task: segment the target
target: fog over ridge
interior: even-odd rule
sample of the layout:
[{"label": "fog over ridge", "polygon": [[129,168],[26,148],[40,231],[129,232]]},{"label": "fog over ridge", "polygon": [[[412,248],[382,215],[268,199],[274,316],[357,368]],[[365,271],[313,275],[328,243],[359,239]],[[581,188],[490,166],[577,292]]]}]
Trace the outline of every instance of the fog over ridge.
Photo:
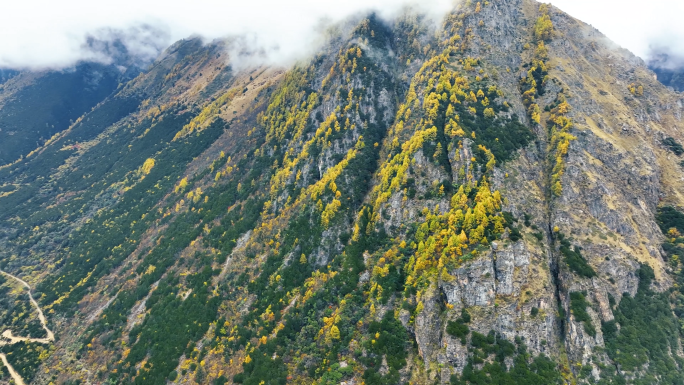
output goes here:
[{"label": "fog over ridge", "polygon": [[[455,0],[297,0],[277,1],[271,0],[237,1],[198,0],[191,2],[148,0],[126,0],[93,2],[82,0],[65,0],[58,2],[50,0],[9,0],[0,16],[0,68],[38,69],[68,67],[82,60],[109,62],[122,50],[143,62],[152,60],[162,50],[177,40],[198,35],[208,40],[231,36],[244,36],[244,41],[266,53],[266,60],[276,63],[287,63],[303,56],[315,46],[322,25],[337,22],[361,12],[375,11],[387,19],[408,5],[416,7],[438,19],[453,8]],[[663,66],[684,66],[684,24],[677,20],[684,12],[684,2],[675,0],[652,0],[648,2],[629,0],[551,0],[553,4],[577,18],[591,24],[617,43],[645,59],[666,52],[668,60],[660,60]]]},{"label": "fog over ridge", "polygon": [[274,1],[270,0],[236,1],[196,0],[191,3],[175,1],[135,0],[104,1],[97,4],[83,0],[67,0],[60,2],[41,0],[29,0],[24,2],[14,1],[0,15],[0,36],[12,38],[0,39],[0,67],[37,69],[67,67],[82,59],[106,62],[111,59],[100,49],[109,41],[116,40],[131,53],[145,58],[154,57],[160,50],[181,39],[193,36],[200,36],[208,40],[233,36],[241,36],[264,51],[271,62],[287,62],[308,53],[315,42],[322,22],[328,24],[340,21],[361,12],[375,11],[387,19],[407,6],[412,6],[438,19],[454,7],[455,0],[370,0],[320,1],[306,0]]}]

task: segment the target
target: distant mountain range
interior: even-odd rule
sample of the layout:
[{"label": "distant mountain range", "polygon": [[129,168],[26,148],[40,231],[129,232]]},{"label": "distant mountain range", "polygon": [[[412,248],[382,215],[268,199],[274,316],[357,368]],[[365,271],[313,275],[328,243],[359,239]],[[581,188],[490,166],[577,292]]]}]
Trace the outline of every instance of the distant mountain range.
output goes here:
[{"label": "distant mountain range", "polygon": [[648,61],[649,68],[657,75],[657,79],[663,84],[680,92],[684,92],[684,61],[674,56],[670,53],[659,50],[654,50],[651,57]]}]

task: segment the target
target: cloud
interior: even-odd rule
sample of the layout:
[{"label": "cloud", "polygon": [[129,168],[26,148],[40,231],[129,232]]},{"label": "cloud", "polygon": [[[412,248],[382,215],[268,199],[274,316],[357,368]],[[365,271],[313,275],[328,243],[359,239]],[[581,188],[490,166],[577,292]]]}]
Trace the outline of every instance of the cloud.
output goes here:
[{"label": "cloud", "polygon": [[164,48],[168,46],[169,35],[168,31],[155,26],[143,24],[131,27],[125,30],[109,28],[102,28],[84,36],[84,41],[79,50],[85,58],[106,64],[115,63],[122,65],[135,65],[139,67],[154,60]]},{"label": "cloud", "polygon": [[180,39],[195,35],[209,39],[238,36],[251,47],[260,47],[268,59],[277,61],[290,60],[308,52],[318,35],[315,31],[320,30],[321,20],[336,22],[361,12],[373,10],[388,18],[407,5],[413,5],[438,18],[453,8],[454,0],[203,0],[186,1],[170,0],[108,0],[102,1],[80,0],[6,0],[0,16],[0,67],[17,68],[57,68],[69,66],[80,60],[112,61],[112,53],[126,52],[145,58],[154,57],[160,49]]},{"label": "cloud", "polygon": [[[323,20],[328,25],[359,13],[374,10],[388,18],[407,5],[415,5],[437,18],[452,9],[455,0],[197,0],[191,2],[175,0],[5,0],[0,15],[0,68],[58,68],[70,66],[81,60],[111,61],[125,54],[142,62],[156,56],[161,49],[180,39],[195,35],[211,39],[239,35],[244,48],[261,52],[269,60],[279,62],[291,60],[309,52],[316,42]],[[671,57],[684,57],[684,24],[678,20],[684,12],[684,1],[674,0],[551,0],[554,5],[597,28],[618,44],[647,59],[651,54],[651,47],[656,47],[657,52],[667,51]]]},{"label": "cloud", "polygon": [[583,0],[549,0],[552,4],[576,18],[592,25],[616,43],[644,59],[648,59],[659,52],[664,50],[675,56],[684,57],[684,25],[681,21],[681,17],[684,13],[684,3],[680,0]]}]

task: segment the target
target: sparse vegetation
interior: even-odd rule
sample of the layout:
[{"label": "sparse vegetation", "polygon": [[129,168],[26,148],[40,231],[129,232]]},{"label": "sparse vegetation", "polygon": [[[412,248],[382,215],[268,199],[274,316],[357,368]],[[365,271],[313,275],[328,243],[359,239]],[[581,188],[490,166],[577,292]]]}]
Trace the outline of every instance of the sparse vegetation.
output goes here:
[{"label": "sparse vegetation", "polygon": [[591,278],[597,275],[595,270],[588,264],[586,260],[581,254],[580,248],[576,246],[573,247],[568,239],[560,232],[557,235],[560,242],[560,251],[564,258],[564,261],[573,272],[578,275],[585,278]]},{"label": "sparse vegetation", "polygon": [[666,146],[666,148],[678,156],[684,154],[684,147],[672,137],[668,137],[664,139],[663,139],[662,143]]},{"label": "sparse vegetation", "polygon": [[590,304],[585,297],[586,293],[576,292],[570,292],[570,309],[571,313],[577,322],[582,322],[585,332],[592,337],[596,337],[596,331],[593,325],[590,317],[586,310],[586,308],[590,306]]}]

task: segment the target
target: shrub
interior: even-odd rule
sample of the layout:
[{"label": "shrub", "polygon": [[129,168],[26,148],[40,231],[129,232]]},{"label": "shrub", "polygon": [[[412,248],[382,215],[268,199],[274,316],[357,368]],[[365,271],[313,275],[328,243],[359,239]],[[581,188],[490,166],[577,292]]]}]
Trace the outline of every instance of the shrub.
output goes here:
[{"label": "shrub", "polygon": [[584,294],[580,292],[573,292],[569,294],[571,299],[570,308],[572,313],[576,321],[583,323],[585,332],[591,336],[595,338],[596,331],[591,321],[591,318],[586,310],[587,306],[589,306],[589,302],[586,299]]},{"label": "shrub", "polygon": [[580,249],[576,246],[572,249],[570,242],[565,238],[563,234],[557,233],[561,244],[560,251],[564,257],[564,260],[571,270],[581,277],[590,278],[594,277],[597,275],[593,268],[589,265],[580,252]]},{"label": "shrub", "polygon": [[668,149],[676,155],[678,156],[684,154],[684,147],[672,137],[666,137],[662,142]]}]

